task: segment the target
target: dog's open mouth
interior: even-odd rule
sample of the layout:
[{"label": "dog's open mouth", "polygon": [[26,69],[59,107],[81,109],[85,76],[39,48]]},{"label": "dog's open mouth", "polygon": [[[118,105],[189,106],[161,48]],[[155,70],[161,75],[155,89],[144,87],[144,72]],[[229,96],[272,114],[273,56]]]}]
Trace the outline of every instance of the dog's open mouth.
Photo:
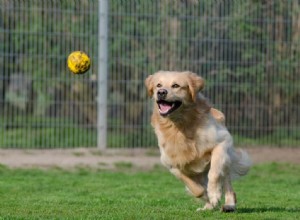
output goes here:
[{"label": "dog's open mouth", "polygon": [[181,106],[182,102],[178,101],[170,102],[164,100],[161,100],[157,101],[157,102],[159,109],[159,111],[162,116],[166,116],[171,113],[177,109]]}]

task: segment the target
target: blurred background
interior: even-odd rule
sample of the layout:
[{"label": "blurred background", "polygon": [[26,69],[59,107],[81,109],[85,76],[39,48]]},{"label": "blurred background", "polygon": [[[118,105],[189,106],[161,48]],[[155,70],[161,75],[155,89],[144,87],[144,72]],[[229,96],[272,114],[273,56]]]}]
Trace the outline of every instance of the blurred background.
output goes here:
[{"label": "blurred background", "polygon": [[[150,0],[0,0],[0,148],[70,148],[81,147],[120,148],[155,147],[157,142],[150,124],[152,104],[145,91],[144,80],[148,75],[160,70],[190,70],[204,77],[207,82],[203,93],[210,98],[212,104],[225,113],[227,126],[234,136],[236,146],[300,146],[300,1],[296,0],[214,0]],[[68,54],[75,50],[83,50],[92,58],[92,67],[85,75],[72,75],[67,68],[66,61]],[[103,33],[107,38],[107,72],[101,72],[99,66],[103,61],[99,62],[99,41]],[[105,100],[100,100],[99,76],[107,75]],[[102,119],[106,125],[105,132],[107,143],[99,141],[99,123]],[[107,33],[99,32],[99,24],[105,15],[107,20]],[[100,115],[98,102],[104,102],[107,118]],[[101,8],[101,2],[108,2],[108,8]]]}]

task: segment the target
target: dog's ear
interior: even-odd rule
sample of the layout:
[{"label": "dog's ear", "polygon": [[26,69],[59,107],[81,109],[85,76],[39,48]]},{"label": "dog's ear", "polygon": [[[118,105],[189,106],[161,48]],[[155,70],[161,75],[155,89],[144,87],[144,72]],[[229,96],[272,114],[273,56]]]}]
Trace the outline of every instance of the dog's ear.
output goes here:
[{"label": "dog's ear", "polygon": [[196,74],[191,72],[188,72],[189,76],[188,84],[191,97],[193,101],[196,101],[197,93],[203,89],[204,87],[204,79]]},{"label": "dog's ear", "polygon": [[149,75],[145,80],[145,86],[146,86],[149,97],[152,97],[153,95],[153,88],[154,90],[153,85],[153,81],[152,83],[153,79],[153,75]]}]

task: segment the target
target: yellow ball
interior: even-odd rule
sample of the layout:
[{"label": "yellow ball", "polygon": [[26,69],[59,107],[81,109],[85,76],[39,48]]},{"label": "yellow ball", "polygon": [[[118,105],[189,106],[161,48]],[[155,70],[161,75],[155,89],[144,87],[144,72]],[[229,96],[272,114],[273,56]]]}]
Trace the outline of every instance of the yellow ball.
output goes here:
[{"label": "yellow ball", "polygon": [[74,51],[68,56],[67,63],[68,67],[72,73],[77,74],[82,74],[88,71],[90,67],[91,63],[89,56],[85,53],[81,51]]}]

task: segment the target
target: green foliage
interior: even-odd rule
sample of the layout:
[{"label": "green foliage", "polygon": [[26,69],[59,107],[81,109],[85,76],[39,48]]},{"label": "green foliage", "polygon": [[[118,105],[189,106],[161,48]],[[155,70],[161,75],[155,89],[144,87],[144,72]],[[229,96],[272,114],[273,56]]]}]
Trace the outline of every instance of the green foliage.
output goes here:
[{"label": "green foliage", "polygon": [[[143,82],[146,76],[160,69],[169,70],[191,70],[203,76],[207,82],[204,92],[225,113],[227,126],[236,128],[233,132],[246,139],[266,138],[275,134],[281,129],[299,127],[300,120],[298,112],[300,92],[299,88],[300,78],[299,64],[300,54],[299,39],[300,33],[298,29],[300,5],[297,1],[259,1],[255,0],[233,1],[228,0],[220,1],[201,0],[191,1],[156,0],[152,1],[138,0],[133,1],[113,0],[109,2],[108,65],[108,109],[109,145],[121,147],[148,146],[154,142],[152,137],[139,139],[148,131],[144,124],[149,122],[150,111]],[[80,119],[76,121],[75,126],[96,127],[97,107],[98,33],[98,1],[90,0],[59,0],[53,1],[23,0],[1,0],[0,5],[0,69],[0,113],[9,112],[26,117],[65,117],[72,121],[78,114]],[[83,50],[92,57],[92,67],[88,74],[76,78],[66,69],[66,59],[69,53],[75,50]],[[22,74],[31,83],[28,89],[31,93],[21,90],[12,95],[8,90],[12,74]],[[59,138],[58,146],[65,145],[66,141]],[[26,104],[21,106],[14,103],[20,100]],[[83,144],[74,142],[69,142],[73,146]],[[22,93],[22,100],[15,94]],[[11,105],[19,111],[11,111]],[[117,126],[113,121],[116,117],[118,121]]]},{"label": "green foliage", "polygon": [[86,169],[78,169],[72,172],[56,169],[46,171],[36,170],[9,169],[0,165],[0,172],[1,176],[0,185],[1,206],[0,215],[2,219],[197,219],[201,218],[210,219],[297,219],[299,212],[300,193],[298,175],[300,171],[299,166],[286,164],[275,164],[258,165],[252,169],[248,176],[234,183],[234,187],[237,194],[238,204],[238,210],[234,213],[223,213],[216,211],[195,212],[197,208],[203,206],[203,202],[195,199],[187,195],[181,182],[177,180],[169,173],[158,168],[150,172],[98,171],[93,171]]},{"label": "green foliage", "polygon": [[[41,146],[48,148],[53,148],[58,147],[62,148],[77,147],[95,147],[97,144],[97,132],[95,128],[86,128],[67,118],[35,117],[27,117],[25,121],[23,117],[17,117],[10,119],[1,119],[2,128],[0,128],[0,148],[41,148]],[[123,147],[128,148],[149,146],[150,147],[157,147],[157,139],[150,124],[139,128],[140,129],[129,128],[124,132],[117,132],[122,128],[117,120],[114,122],[110,122],[115,126],[110,130],[108,132],[108,146],[112,148],[118,148]],[[237,146],[259,146],[263,145],[274,146],[285,146],[298,147],[300,138],[300,127],[296,127],[292,129],[286,128],[278,128],[273,133],[254,139],[250,137],[243,136],[233,130],[234,144]]]},{"label": "green foliage", "polygon": [[285,146],[294,147],[299,147],[300,135],[300,130],[299,128],[296,128],[292,129],[278,129],[276,130],[272,133],[268,135],[265,135],[259,138],[251,138],[244,136],[236,134],[233,135],[234,140],[234,144],[237,146],[242,146],[240,147],[247,146],[251,146],[255,147],[260,146],[270,146],[287,147]]},{"label": "green foliage", "polygon": [[23,127],[18,129],[0,129],[1,135],[0,133],[1,143],[1,148],[41,148],[41,146],[44,148],[58,148],[56,147],[65,148],[69,148],[70,146],[77,147],[95,147],[97,144],[97,139],[96,132],[88,129],[84,129],[79,127],[74,126],[72,127],[64,127],[56,128],[58,127],[37,128],[33,128],[27,127],[27,130]]},{"label": "green foliage", "polygon": [[78,147],[92,147],[96,146],[96,131],[90,128],[85,128],[76,124],[76,122],[67,118],[63,118],[55,117],[57,118],[47,117],[27,117],[17,116],[19,117],[5,118],[0,118],[1,123],[0,132],[0,148],[39,148],[42,146],[45,148],[52,148],[57,147],[66,148],[71,146]]},{"label": "green foliage", "polygon": [[[26,117],[26,121],[23,116],[8,118],[1,118],[2,129],[0,127],[0,148],[38,148],[42,147],[49,148],[59,147],[63,148],[74,147],[93,147],[97,146],[97,130],[93,127],[88,128],[78,125],[75,121],[68,118],[50,117]],[[113,148],[118,148],[123,147],[127,148],[149,146],[157,146],[157,141],[154,132],[149,123],[147,125],[138,129],[129,129],[121,134],[117,133],[118,128],[116,127],[108,132],[108,145]]]},{"label": "green foliage", "polygon": [[143,127],[139,129],[127,129],[127,131],[122,132],[118,133],[113,130],[119,130],[116,128],[108,133],[108,143],[110,147],[115,148],[123,147],[127,148],[138,147],[143,147],[147,146],[150,147],[157,146],[157,139],[152,128],[149,123],[149,125]]}]

